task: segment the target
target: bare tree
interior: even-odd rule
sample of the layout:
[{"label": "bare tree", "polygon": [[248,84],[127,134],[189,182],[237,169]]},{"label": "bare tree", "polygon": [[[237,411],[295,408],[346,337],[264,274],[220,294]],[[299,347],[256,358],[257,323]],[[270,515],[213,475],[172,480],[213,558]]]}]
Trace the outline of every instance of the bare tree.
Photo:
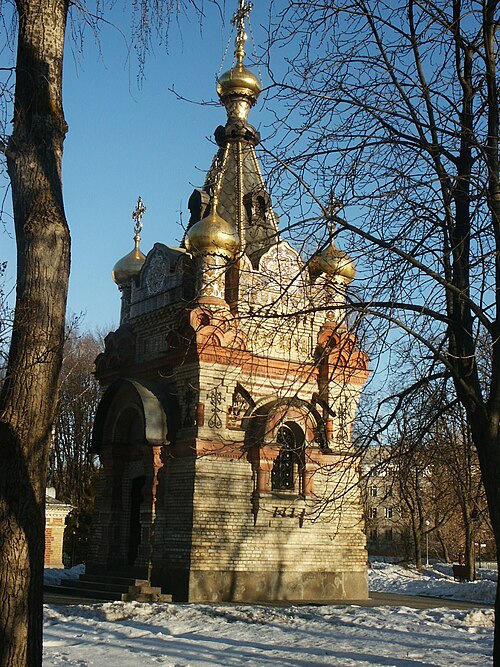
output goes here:
[{"label": "bare tree", "polygon": [[463,548],[468,580],[475,580],[475,563],[477,555],[475,545],[480,530],[488,528],[482,526],[486,503],[477,454],[472,439],[470,429],[461,406],[455,405],[444,413],[429,432],[430,439],[436,450],[434,459],[440,473],[438,480],[442,479],[442,486],[446,486],[452,499],[455,513],[459,518],[463,536]]},{"label": "bare tree", "polygon": [[71,505],[73,510],[69,518],[67,534],[71,535],[72,543],[70,547],[72,555],[82,562],[85,556],[90,527],[98,471],[90,447],[93,422],[100,396],[99,385],[93,374],[95,360],[101,349],[101,342],[90,334],[81,334],[77,331],[72,331],[65,344],[53,444],[50,460],[49,481],[55,486],[57,497]]},{"label": "bare tree", "polygon": [[[395,492],[397,500],[405,510],[398,527],[401,532],[407,526],[412,535],[417,567],[422,565],[423,538],[433,539],[432,553],[442,555],[447,562],[464,556],[468,580],[475,580],[476,545],[479,534],[488,535],[489,527],[485,517],[487,510],[486,500],[477,453],[463,407],[458,403],[453,385],[450,381],[430,380],[425,372],[417,381],[422,370],[416,363],[413,368],[413,391],[405,392],[405,385],[395,393],[389,412],[393,420],[384,445],[369,447],[363,458],[368,464],[365,486],[369,487],[372,477],[384,478],[384,487]],[[490,535],[489,553],[495,552]],[[408,382],[408,378],[399,382]]]},{"label": "bare tree", "polygon": [[[347,243],[351,237],[353,254],[361,258],[359,275],[367,278],[364,293],[357,306],[403,329],[424,347],[435,372],[450,375],[465,412],[479,459],[496,543],[500,545],[500,499],[498,483],[500,476],[500,344],[496,302],[500,293],[500,189],[498,143],[498,46],[499,2],[487,0],[398,1],[342,0],[338,2],[288,2],[271,33],[272,44],[284,43],[294,51],[287,59],[288,72],[275,83],[275,94],[286,108],[286,117],[281,116],[275,130],[282,141],[280,155],[303,186],[302,208],[307,209],[307,195],[318,217],[325,214],[324,202],[331,191],[350,208],[348,219],[336,221]],[[492,362],[487,372],[483,372],[480,348],[486,345]],[[500,629],[496,626],[494,660],[500,665]],[[500,593],[495,606],[500,614]]]}]

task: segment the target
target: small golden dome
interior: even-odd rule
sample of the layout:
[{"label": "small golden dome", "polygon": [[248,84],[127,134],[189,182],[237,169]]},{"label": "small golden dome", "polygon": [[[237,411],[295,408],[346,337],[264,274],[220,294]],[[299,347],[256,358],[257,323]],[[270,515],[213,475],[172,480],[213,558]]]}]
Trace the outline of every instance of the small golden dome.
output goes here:
[{"label": "small golden dome", "polygon": [[124,286],[131,281],[133,277],[138,275],[145,261],[145,256],[141,251],[139,247],[139,240],[135,238],[135,246],[133,250],[118,261],[115,265],[112,271],[112,277],[115,283],[120,287]]},{"label": "small golden dome", "polygon": [[223,254],[232,259],[236,254],[239,248],[239,239],[238,235],[233,227],[221,217],[217,214],[215,206],[213,204],[209,215],[200,220],[189,229],[186,234],[185,243],[187,250],[194,255],[211,254]]},{"label": "small golden dome", "polygon": [[329,246],[321,253],[312,259],[310,263],[310,275],[317,276],[324,273],[330,276],[340,276],[346,284],[350,283],[354,278],[356,274],[356,267],[354,262],[347,253],[337,248],[332,240]]},{"label": "small golden dome", "polygon": [[222,101],[230,94],[243,95],[251,98],[255,102],[262,90],[262,85],[258,77],[240,63],[237,66],[222,74],[218,81],[217,92]]}]

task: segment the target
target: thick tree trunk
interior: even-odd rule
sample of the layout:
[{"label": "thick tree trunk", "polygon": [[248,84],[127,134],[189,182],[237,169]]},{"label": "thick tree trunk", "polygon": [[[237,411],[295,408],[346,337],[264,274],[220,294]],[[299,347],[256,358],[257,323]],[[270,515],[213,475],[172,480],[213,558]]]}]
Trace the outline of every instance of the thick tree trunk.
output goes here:
[{"label": "thick tree trunk", "polygon": [[[497,562],[500,569],[500,443],[500,438],[498,426],[498,418],[496,414],[490,421],[490,429],[484,421],[482,422],[476,417],[470,420],[473,439],[476,446],[480,463],[481,473],[486,493],[490,518],[495,539],[497,554]],[[495,605],[495,624],[493,662],[496,667],[500,667],[500,589],[497,585],[497,591]]]},{"label": "thick tree trunk", "polygon": [[42,614],[45,482],[48,454],[56,403],[58,376],[61,364],[69,267],[70,241],[63,205],[61,183],[61,158],[66,127],[62,107],[62,63],[67,11],[67,3],[63,0],[18,0],[19,28],[16,74],[14,129],[8,147],[8,170],[11,181],[17,246],[17,286],[15,316],[6,378],[0,397],[0,666],[7,667],[38,666],[42,664]]},{"label": "thick tree trunk", "polygon": [[466,520],[464,523],[465,531],[465,557],[466,577],[468,581],[475,581],[475,558],[474,535],[474,531],[470,522]]}]

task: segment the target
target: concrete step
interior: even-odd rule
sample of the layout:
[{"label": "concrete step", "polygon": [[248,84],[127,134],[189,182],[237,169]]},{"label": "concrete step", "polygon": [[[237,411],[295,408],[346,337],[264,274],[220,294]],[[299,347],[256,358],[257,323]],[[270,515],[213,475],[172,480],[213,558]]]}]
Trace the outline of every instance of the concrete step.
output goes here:
[{"label": "concrete step", "polygon": [[79,580],[83,581],[100,582],[107,584],[111,584],[115,583],[119,585],[148,585],[149,581],[145,579],[137,579],[130,577],[119,577],[103,575],[91,574],[80,574]]},{"label": "concrete step", "polygon": [[138,592],[140,589],[139,585],[136,587],[125,584],[109,583],[90,581],[72,580],[70,584],[66,584],[63,580],[60,586],[72,585],[70,586],[82,589],[82,592],[87,589],[96,589],[106,591],[124,593],[129,593],[131,588],[137,588]]},{"label": "concrete step", "polygon": [[172,596],[162,593],[161,588],[150,586],[148,580],[119,577],[107,577],[103,575],[80,575],[79,580],[63,580],[59,586],[45,587],[46,591],[67,595],[73,595],[92,599],[151,602],[172,602]]},{"label": "concrete step", "polygon": [[43,590],[49,593],[54,593],[60,595],[64,595],[78,597],[83,597],[88,599],[112,601],[122,601],[123,593],[108,591],[89,589],[84,589],[73,586],[69,584],[59,586],[51,585],[45,585]]}]

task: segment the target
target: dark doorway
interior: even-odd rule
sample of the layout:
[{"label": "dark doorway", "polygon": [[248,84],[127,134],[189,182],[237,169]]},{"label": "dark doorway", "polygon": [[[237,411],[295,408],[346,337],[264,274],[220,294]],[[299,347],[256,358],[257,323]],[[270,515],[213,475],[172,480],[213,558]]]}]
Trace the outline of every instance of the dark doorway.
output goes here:
[{"label": "dark doorway", "polygon": [[146,479],[145,475],[132,479],[130,502],[129,542],[128,545],[127,564],[130,566],[134,565],[138,553],[138,549],[141,541],[141,532],[140,511],[143,498],[143,490]]}]

